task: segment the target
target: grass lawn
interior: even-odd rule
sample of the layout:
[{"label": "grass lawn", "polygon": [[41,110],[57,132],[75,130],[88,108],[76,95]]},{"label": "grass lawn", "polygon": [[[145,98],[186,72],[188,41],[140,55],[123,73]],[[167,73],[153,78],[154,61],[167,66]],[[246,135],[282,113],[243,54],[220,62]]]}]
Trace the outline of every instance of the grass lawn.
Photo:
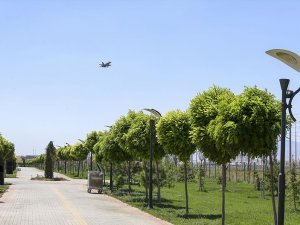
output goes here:
[{"label": "grass lawn", "polygon": [[[162,203],[159,205],[156,204],[156,189],[154,192],[154,209],[148,211],[143,187],[132,186],[134,190],[131,195],[127,195],[126,189],[112,193],[113,196],[133,206],[141,209],[174,224],[182,225],[186,224],[209,225],[217,225],[221,224],[221,194],[220,187],[214,179],[206,179],[205,187],[208,192],[201,192],[197,191],[197,183],[188,183],[189,193],[189,207],[190,214],[185,217],[185,206],[184,183],[176,183],[175,189],[161,188]],[[260,199],[260,192],[254,190],[253,185],[245,183],[228,182],[226,197],[226,214],[225,223],[232,225],[269,225],[273,224],[273,217],[271,201],[271,197],[267,194],[264,199]],[[300,211],[296,212],[291,211],[288,203],[286,203],[285,220],[285,225],[293,225],[300,224]]]},{"label": "grass lawn", "polygon": [[8,186],[6,185],[2,185],[4,186],[0,186],[0,198],[1,198],[3,194],[8,188]]},{"label": "grass lawn", "polygon": [[5,178],[17,178],[17,171],[14,171],[13,174],[6,174]]}]

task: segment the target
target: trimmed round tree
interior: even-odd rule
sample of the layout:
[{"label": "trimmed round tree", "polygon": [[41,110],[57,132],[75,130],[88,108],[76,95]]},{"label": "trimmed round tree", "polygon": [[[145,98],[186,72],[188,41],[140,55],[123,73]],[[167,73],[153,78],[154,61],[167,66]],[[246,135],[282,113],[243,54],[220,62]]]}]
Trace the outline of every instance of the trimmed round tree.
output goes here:
[{"label": "trimmed round tree", "polygon": [[124,161],[127,161],[127,172],[128,180],[127,178],[128,186],[128,191],[131,192],[131,182],[130,184],[131,178],[131,163],[135,158],[134,154],[128,146],[126,136],[136,116],[136,112],[129,110],[129,111],[126,116],[123,116],[118,119],[112,127],[111,131],[116,142],[120,147],[127,154],[123,155],[125,156]]},{"label": "trimmed round tree", "polygon": [[53,179],[53,160],[55,153],[55,148],[52,141],[51,140],[46,148],[45,166],[45,169],[44,174],[45,178],[49,179]]},{"label": "trimmed round tree", "polygon": [[122,150],[115,140],[113,134],[109,131],[107,132],[103,132],[101,138],[98,143],[94,146],[94,149],[96,153],[96,159],[103,160],[110,162],[110,190],[113,191],[113,185],[112,172],[113,163],[120,163],[126,160],[126,152]]},{"label": "trimmed round tree", "polygon": [[93,149],[94,145],[98,142],[99,137],[99,133],[97,131],[93,131],[88,134],[87,133],[87,137],[84,143],[85,146],[90,153],[91,153],[90,158],[90,170],[92,170],[93,166],[93,154],[95,153]]},{"label": "trimmed round tree", "polygon": [[[132,120],[130,128],[125,136],[127,149],[129,149],[133,156],[143,161],[144,176],[142,176],[143,183],[146,191],[146,198],[148,198],[148,193],[149,179],[148,175],[147,166],[148,162],[146,162],[150,157],[150,119],[154,119],[140,111],[140,112],[135,113],[134,119]],[[165,153],[161,145],[157,142],[156,138],[153,138],[152,143],[152,149],[153,157],[156,162],[156,170],[158,189],[158,204],[161,201],[160,196],[160,183],[158,165],[158,160],[161,160]],[[154,121],[157,122],[157,120]]]},{"label": "trimmed round tree", "polygon": [[228,163],[238,155],[239,151],[237,139],[237,127],[234,121],[227,120],[226,114],[230,109],[230,104],[235,100],[235,95],[228,89],[221,88],[213,85],[209,90],[199,94],[191,101],[190,108],[192,127],[192,131],[191,133],[193,141],[202,152],[204,156],[210,160],[222,165],[222,224],[225,224],[225,196],[226,174],[226,164]]},{"label": "trimmed round tree", "polygon": [[[78,160],[77,175],[79,177],[80,168],[80,164],[83,164],[83,160],[85,160],[87,158],[88,150],[84,145],[83,143],[76,143],[76,144],[72,146],[71,151],[71,155],[77,162]],[[83,165],[82,168],[83,170]]]},{"label": "trimmed round tree", "polygon": [[187,175],[187,163],[190,159],[190,155],[196,150],[196,146],[192,142],[190,137],[191,127],[189,115],[187,112],[184,112],[177,110],[168,112],[165,116],[161,117],[156,127],[157,135],[159,143],[161,144],[167,153],[177,155],[180,160],[184,163],[184,173],[185,187],[186,209],[186,214],[190,213],[189,212],[188,203]]},{"label": "trimmed round tree", "polygon": [[277,148],[277,138],[280,134],[281,120],[281,109],[280,111],[281,102],[275,99],[275,96],[269,93],[265,90],[261,90],[256,87],[252,88],[246,86],[243,93],[237,96],[236,100],[232,105],[230,116],[232,120],[237,122],[239,131],[238,140],[240,144],[242,152],[250,157],[269,157],[270,161],[270,185],[271,189],[274,223],[277,224],[277,217],[274,192],[273,159],[274,152]]}]

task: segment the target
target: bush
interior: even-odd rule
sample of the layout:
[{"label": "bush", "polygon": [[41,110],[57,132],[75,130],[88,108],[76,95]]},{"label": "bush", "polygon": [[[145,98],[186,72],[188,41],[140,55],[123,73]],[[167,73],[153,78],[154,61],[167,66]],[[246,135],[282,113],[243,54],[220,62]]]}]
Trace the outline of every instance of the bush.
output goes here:
[{"label": "bush", "polygon": [[176,176],[177,170],[175,165],[170,160],[166,159],[164,160],[163,161],[161,167],[160,176],[161,180],[161,186],[164,187],[172,188],[175,186]]},{"label": "bush", "polygon": [[290,207],[296,210],[300,203],[300,181],[297,176],[296,171],[296,166],[294,162],[292,165],[291,172],[290,170],[287,186],[287,197],[289,201],[290,205]]},{"label": "bush", "polygon": [[260,191],[261,183],[261,179],[259,177],[257,172],[256,171],[254,172],[255,182],[254,189],[258,191]]},{"label": "bush", "polygon": [[[278,181],[279,167],[279,163],[275,163],[274,161],[274,167],[273,165],[274,173],[273,175],[274,179],[274,189],[277,196],[278,194]],[[269,191],[270,193],[271,191],[270,181],[271,179],[270,169],[268,166],[265,171],[265,180],[264,182],[265,186],[265,190]]]},{"label": "bush", "polygon": [[120,188],[125,184],[125,180],[123,175],[121,174],[117,174],[119,175],[114,176],[114,180],[113,182],[118,190]]},{"label": "bush", "polygon": [[[187,163],[187,179],[190,183],[190,181],[195,181],[195,174],[196,170],[194,170],[191,163]],[[184,181],[184,165],[182,162],[179,167],[178,181]]]}]

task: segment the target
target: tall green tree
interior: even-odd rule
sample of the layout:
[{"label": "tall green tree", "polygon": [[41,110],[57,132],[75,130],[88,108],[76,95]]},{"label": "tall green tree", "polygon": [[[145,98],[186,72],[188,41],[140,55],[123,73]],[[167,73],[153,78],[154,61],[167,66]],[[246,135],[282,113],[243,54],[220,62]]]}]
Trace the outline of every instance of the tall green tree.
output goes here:
[{"label": "tall green tree", "polygon": [[188,113],[177,110],[175,111],[171,111],[161,118],[158,123],[156,128],[157,132],[158,141],[163,147],[167,153],[177,155],[184,164],[184,172],[185,188],[186,210],[186,214],[190,213],[189,212],[188,201],[187,176],[187,164],[190,158],[190,155],[196,150],[196,146],[192,142],[190,136],[191,128],[190,119]]},{"label": "tall green tree", "polygon": [[126,157],[126,152],[122,150],[115,140],[114,139],[112,132],[108,131],[104,132],[101,138],[98,143],[94,146],[94,150],[95,150],[98,157],[96,159],[102,159],[107,161],[110,162],[110,190],[113,191],[113,186],[112,171],[113,163],[119,163],[123,162]]},{"label": "tall green tree", "polygon": [[[236,125],[233,121],[227,120],[226,116],[230,108],[230,104],[235,100],[235,95],[228,89],[221,88],[213,85],[210,89],[199,94],[191,101],[190,109],[192,128],[191,136],[193,141],[208,159],[222,165],[222,224],[225,224],[225,196],[226,174],[226,164],[228,163],[238,155],[239,151],[237,147],[237,134]],[[219,115],[222,111],[225,115]]]},{"label": "tall green tree", "polygon": [[111,131],[113,135],[114,139],[119,146],[126,154],[124,154],[124,159],[127,163],[127,172],[128,180],[127,178],[129,192],[131,192],[131,162],[135,159],[135,155],[134,154],[128,146],[129,146],[128,142],[127,141],[126,136],[136,116],[136,112],[129,110],[129,111],[126,116],[123,116],[118,119],[112,127]]},{"label": "tall green tree", "polygon": [[45,178],[52,179],[53,179],[53,159],[55,155],[55,150],[56,150],[54,146],[52,141],[51,140],[46,148],[46,152],[45,165],[45,169],[44,174]]},{"label": "tall green tree", "polygon": [[277,147],[277,139],[280,133],[281,121],[281,109],[280,111],[281,102],[275,99],[275,96],[265,90],[261,90],[256,87],[251,88],[246,86],[243,93],[238,96],[232,105],[230,113],[228,116],[233,121],[235,121],[238,127],[238,140],[241,147],[241,152],[248,155],[250,157],[269,157],[270,161],[270,183],[272,199],[272,203],[274,219],[274,223],[277,224],[277,217],[274,192],[274,168],[273,157]]},{"label": "tall green tree", "polygon": [[[143,161],[144,176],[140,177],[145,180],[141,183],[145,184],[146,198],[148,198],[148,180],[147,173],[148,175],[147,166],[148,162],[147,161],[150,157],[150,119],[154,119],[157,124],[157,120],[148,115],[147,115],[142,112],[137,112],[132,120],[130,128],[125,136],[127,149],[130,149],[130,151],[134,156],[134,157]],[[152,142],[152,147],[153,157],[156,162],[156,171],[158,187],[158,202],[160,203],[161,199],[160,194],[160,182],[158,166],[158,161],[161,160],[165,153],[161,145],[158,143],[156,137]]]}]

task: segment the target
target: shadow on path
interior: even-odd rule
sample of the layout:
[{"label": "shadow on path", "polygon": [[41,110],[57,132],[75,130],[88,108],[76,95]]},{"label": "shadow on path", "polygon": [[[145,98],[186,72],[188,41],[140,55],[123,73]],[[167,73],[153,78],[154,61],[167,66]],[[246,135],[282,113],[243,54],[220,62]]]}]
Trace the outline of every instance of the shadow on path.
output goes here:
[{"label": "shadow on path", "polygon": [[177,217],[188,219],[205,219],[214,220],[222,218],[222,215],[220,214],[189,214],[187,215],[178,215]]}]

